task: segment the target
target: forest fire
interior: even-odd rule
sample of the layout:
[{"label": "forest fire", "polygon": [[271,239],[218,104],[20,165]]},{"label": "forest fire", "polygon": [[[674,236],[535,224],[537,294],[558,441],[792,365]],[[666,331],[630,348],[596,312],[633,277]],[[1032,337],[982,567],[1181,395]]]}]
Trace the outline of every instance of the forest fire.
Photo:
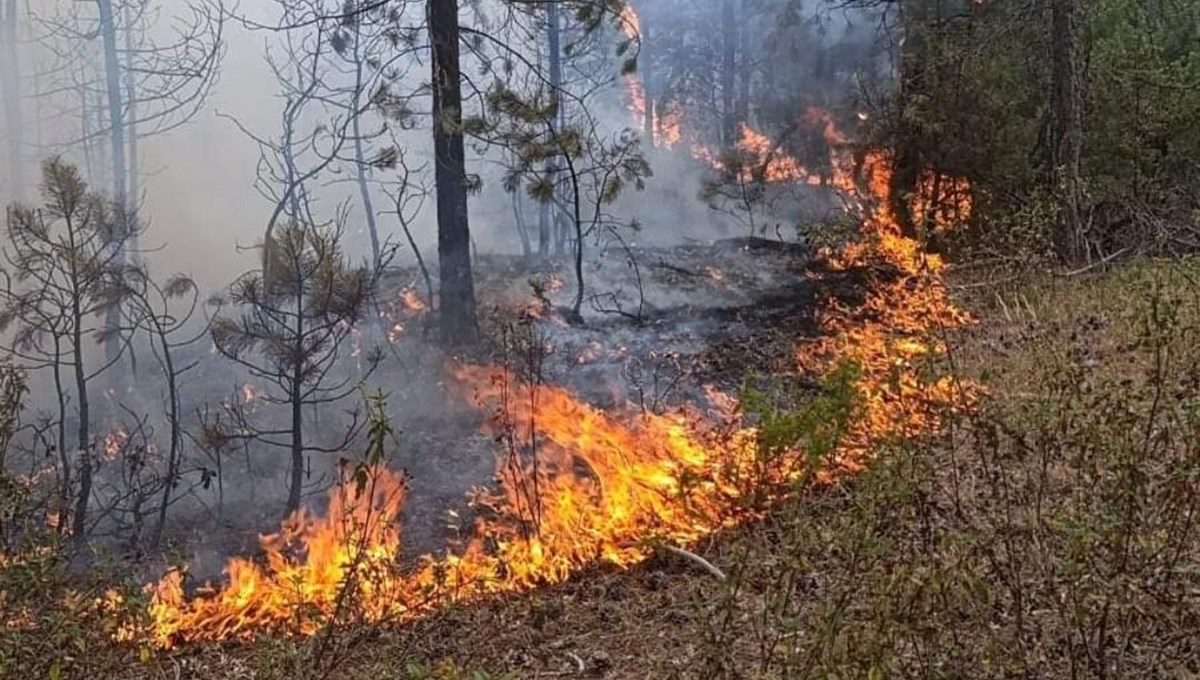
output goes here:
[{"label": "forest fire", "polygon": [[404,309],[408,312],[414,315],[427,311],[427,306],[413,288],[406,288],[401,294],[400,301]]},{"label": "forest fire", "polygon": [[110,461],[116,460],[120,457],[129,441],[129,434],[124,428],[118,428],[105,435],[104,442],[104,454],[106,459]]},{"label": "forest fire", "polygon": [[[302,510],[287,519],[277,534],[262,537],[261,543],[267,559],[264,566],[238,557],[227,564],[228,585],[218,591],[204,592],[192,601],[184,598],[181,572],[172,571],[152,588],[150,611],[156,639],[165,646],[175,639],[211,639],[246,638],[268,629],[284,629],[302,634],[315,632],[321,622],[296,615],[301,610],[314,609],[332,613],[345,583],[354,583],[366,597],[354,603],[377,619],[402,601],[393,601],[397,576],[393,564],[401,536],[395,522],[403,505],[406,477],[380,467],[347,472],[331,494],[329,507],[324,518],[315,518]],[[303,550],[303,558],[293,559],[288,552],[299,545]]]},{"label": "forest fire", "polygon": [[244,383],[241,388],[241,396],[243,404],[251,404],[257,400],[260,396],[260,390],[251,383]]},{"label": "forest fire", "polygon": [[413,287],[409,286],[404,288],[396,298],[379,311],[380,316],[387,326],[386,333],[388,342],[393,345],[399,342],[405,331],[407,321],[425,314],[429,310],[426,302],[416,291]]},{"label": "forest fire", "polygon": [[[692,408],[665,415],[644,414],[634,407],[605,411],[593,407],[559,386],[524,384],[501,368],[465,365],[450,370],[475,407],[491,414],[486,427],[504,449],[497,462],[498,488],[474,493],[478,517],[470,537],[459,552],[421,557],[415,570],[396,567],[401,536],[396,521],[404,499],[405,477],[378,465],[346,475],[333,492],[324,518],[302,511],[286,520],[279,534],[263,537],[264,564],[237,557],[227,563],[228,584],[185,596],[182,573],[175,571],[150,588],[152,629],[146,633],[164,648],[186,641],[250,639],[266,632],[309,634],[340,620],[403,622],[442,605],[560,582],[596,561],[626,568],[646,559],[659,543],[686,545],[765,510],[770,501],[788,493],[789,483],[802,473],[800,451],[765,462],[754,428],[740,425],[737,399],[718,394],[708,409]],[[938,332],[969,320],[950,303],[940,278],[942,262],[902,235],[889,207],[887,157],[882,153],[870,153],[857,172],[847,165],[848,153],[833,146],[834,184],[862,221],[861,241],[827,258],[833,268],[862,267],[874,272],[866,301],[855,309],[827,300],[821,320],[826,338],[797,346],[797,367],[819,375],[848,364],[857,366],[859,406],[832,468],[817,471],[822,477],[861,468],[883,440],[936,432],[941,408],[970,403],[974,390],[946,379],[926,382],[915,368],[916,360],[942,352]],[[969,202],[949,211],[933,211],[934,219],[970,211]],[[781,165],[781,171],[800,173],[801,169]]]},{"label": "forest fire", "polygon": [[[648,107],[653,107],[651,111],[652,143],[654,147],[670,149],[682,139],[682,113],[678,108],[662,113],[649,100],[643,79],[636,71],[623,76],[623,86],[628,106],[637,126],[641,127],[645,122]],[[639,44],[642,39],[640,18],[630,4],[624,4],[619,19],[621,30],[629,41]]]},{"label": "forest fire", "polygon": [[[748,124],[742,123],[739,128],[739,138],[734,146],[739,155],[739,181],[749,183],[760,177],[767,182],[787,182],[819,185],[823,182],[821,176],[807,170],[796,158],[785,153],[780,146],[775,144],[765,135],[752,128]],[[709,148],[704,146],[695,146],[692,150],[693,157],[716,170],[726,171],[725,162]]]}]

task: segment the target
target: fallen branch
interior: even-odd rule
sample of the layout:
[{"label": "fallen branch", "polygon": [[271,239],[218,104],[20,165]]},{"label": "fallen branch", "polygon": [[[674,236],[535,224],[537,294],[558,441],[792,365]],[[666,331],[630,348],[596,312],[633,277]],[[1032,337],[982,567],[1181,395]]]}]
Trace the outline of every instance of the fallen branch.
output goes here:
[{"label": "fallen branch", "polygon": [[704,558],[694,553],[684,549],[669,545],[662,545],[666,550],[670,552],[686,559],[701,567],[711,575],[721,581],[726,581],[727,577],[725,573]]},{"label": "fallen branch", "polygon": [[685,276],[696,277],[702,276],[698,272],[669,263],[661,259],[656,263],[652,263],[653,266],[675,272]]},{"label": "fallen branch", "polygon": [[1064,272],[1050,272],[1055,276],[1067,278],[1079,275],[1088,272],[1104,265],[1129,251],[1131,247],[1125,247],[1111,254],[1096,262],[1075,270]]}]

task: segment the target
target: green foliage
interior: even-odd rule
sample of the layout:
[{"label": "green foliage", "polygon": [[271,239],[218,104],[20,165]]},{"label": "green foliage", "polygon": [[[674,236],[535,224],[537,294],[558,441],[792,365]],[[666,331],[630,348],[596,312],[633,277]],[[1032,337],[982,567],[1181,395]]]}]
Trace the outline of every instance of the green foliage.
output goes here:
[{"label": "green foliage", "polygon": [[721,556],[730,580],[700,606],[700,639],[684,677],[841,678],[936,678],[1191,677],[1200,654],[1200,595],[1195,567],[1200,541],[1194,520],[1200,504],[1195,488],[1200,476],[1199,306],[1195,300],[1196,263],[1144,263],[1095,280],[1051,281],[1002,293],[1029,302],[997,306],[983,316],[984,328],[954,348],[957,369],[970,375],[989,370],[991,392],[982,409],[963,419],[946,414],[957,427],[945,437],[891,446],[857,477],[798,500],[743,535]]},{"label": "green foliage", "polygon": [[749,386],[744,387],[741,394],[743,409],[757,425],[759,449],[764,455],[771,456],[799,448],[815,459],[820,460],[831,454],[852,422],[859,394],[857,384],[862,372],[854,363],[845,363],[838,366],[824,378],[816,395],[798,406],[781,406],[778,397]]},{"label": "green foliage", "polygon": [[58,532],[46,522],[45,494],[28,480],[12,476],[3,465],[11,438],[17,429],[26,389],[24,373],[7,363],[0,363],[0,677],[60,678],[79,677],[101,670],[115,672],[130,649],[114,649],[114,639],[123,630],[134,630],[142,619],[141,591],[101,564],[84,575],[73,574],[69,567],[69,553]]},{"label": "green foliage", "polygon": [[[825,376],[815,394],[803,399],[777,390],[768,391],[751,386],[748,381],[741,390],[740,399],[746,419],[757,428],[757,456],[761,474],[771,476],[781,471],[798,470],[802,472],[800,486],[804,487],[832,456],[853,422],[858,410],[860,394],[858,384],[861,374],[859,367],[852,363],[842,363]],[[750,490],[755,493],[762,492],[760,480],[750,480]]]},{"label": "green foliage", "polygon": [[[975,201],[973,226],[956,234],[954,245],[971,251],[1024,257],[1044,254],[1055,215],[1051,208],[1059,188],[1050,183],[1052,111],[1050,14],[1044,5],[999,2],[965,3],[960,7],[923,0],[904,0],[906,38],[901,50],[903,87],[880,98],[869,130],[874,142],[899,152],[898,196],[914,189],[915,175],[903,176],[904,166],[931,168],[971,180]],[[1200,107],[1200,7],[1196,3],[1101,0],[1079,3],[1085,113],[1082,166],[1090,242],[1099,251],[1161,248],[1199,207],[1200,131],[1193,122]]]},{"label": "green foliage", "polygon": [[70,573],[65,551],[53,535],[42,532],[36,535],[28,532],[19,553],[0,558],[0,620],[6,623],[0,627],[0,677],[10,677],[19,672],[29,677],[75,678],[98,672],[115,673],[128,662],[127,657],[137,651],[136,647],[118,647],[114,642],[123,632],[137,629],[144,616],[144,599],[136,586],[120,579],[116,571],[96,567],[83,577]]}]

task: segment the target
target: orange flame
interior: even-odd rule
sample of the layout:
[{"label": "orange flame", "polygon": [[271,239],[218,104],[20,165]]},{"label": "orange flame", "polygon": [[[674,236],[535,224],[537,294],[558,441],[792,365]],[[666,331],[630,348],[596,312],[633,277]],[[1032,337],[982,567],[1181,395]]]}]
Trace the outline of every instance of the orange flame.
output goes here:
[{"label": "orange flame", "polygon": [[427,305],[420,297],[413,288],[407,288],[401,294],[400,299],[404,309],[413,314],[418,314],[427,311]]},{"label": "orange flame", "polygon": [[241,394],[243,403],[248,404],[252,403],[259,398],[259,390],[252,383],[245,383],[241,389]]},{"label": "orange flame", "polygon": [[390,303],[379,312],[382,319],[387,322],[387,339],[390,344],[396,344],[402,336],[406,328],[405,321],[425,314],[428,310],[428,304],[411,286],[406,288]]},{"label": "orange flame", "polygon": [[[656,542],[689,543],[760,513],[764,506],[746,501],[779,498],[799,473],[796,456],[763,461],[754,428],[734,427],[740,406],[732,396],[712,393],[713,412],[686,410],[666,415],[644,414],[634,408],[601,411],[559,387],[521,384],[503,369],[465,365],[452,370],[477,407],[493,413],[486,426],[508,450],[497,462],[498,489],[473,494],[480,515],[464,548],[456,554],[422,557],[417,568],[406,571],[396,568],[404,477],[379,466],[347,478],[332,492],[328,513],[322,519],[302,511],[287,520],[279,534],[263,537],[264,566],[238,557],[227,564],[228,584],[185,598],[182,573],[172,572],[151,589],[152,638],[162,647],[189,640],[247,639],[268,631],[310,634],[347,613],[367,621],[405,621],[450,602],[465,602],[560,581],[598,561],[627,568],[647,558]],[[847,207],[862,218],[862,240],[828,258],[832,267],[867,267],[872,284],[865,302],[853,308],[830,299],[819,319],[828,337],[796,348],[799,367],[820,374],[847,360],[859,365],[861,410],[828,475],[861,468],[885,438],[915,436],[938,430],[945,407],[971,405],[976,389],[947,379],[925,381],[915,365],[923,357],[941,352],[940,331],[969,321],[952,305],[941,280],[942,262],[902,235],[888,204],[890,166],[885,153],[869,153],[856,170],[846,150],[833,148],[834,186],[843,191]],[[826,139],[842,138],[829,120]],[[969,201],[953,211],[970,213]]]},{"label": "orange flame", "polygon": [[[819,174],[811,172],[796,158],[786,153],[780,145],[776,144],[766,135],[754,129],[746,123],[741,123],[739,127],[739,136],[734,149],[739,158],[739,179],[743,182],[750,182],[760,177],[767,182],[781,182],[804,183],[816,186],[822,184],[823,179]],[[698,144],[692,150],[693,157],[719,171],[726,171],[725,162],[708,147]]]},{"label": "orange flame", "polygon": [[129,435],[127,431],[123,429],[117,429],[110,432],[105,436],[104,443],[104,448],[105,458],[110,461],[118,459],[124,450],[129,440]]},{"label": "orange flame", "polygon": [[[658,148],[672,148],[682,139],[682,112],[676,108],[664,113],[654,109],[651,118],[652,138],[651,143]],[[645,123],[647,107],[651,105],[648,101],[645,85],[640,75],[635,72],[626,75],[622,80],[628,107],[638,128]],[[618,22],[626,38],[632,42],[640,42],[642,34],[641,21],[635,10],[629,4],[625,4],[620,13]]]},{"label": "orange flame", "polygon": [[[398,551],[400,535],[395,523],[403,504],[406,478],[401,474],[379,467],[346,476],[331,494],[327,516],[315,519],[302,509],[285,520],[280,533],[261,537],[261,544],[266,556],[265,567],[242,558],[232,558],[225,569],[230,582],[220,590],[206,589],[191,601],[184,596],[182,573],[174,570],[150,589],[152,600],[149,611],[154,624],[153,636],[164,647],[179,639],[246,639],[270,629],[311,635],[320,627],[321,616],[333,616],[345,583],[354,582],[355,604],[377,618],[388,609],[396,572],[392,563]],[[298,547],[302,554],[297,557],[290,552]]]}]

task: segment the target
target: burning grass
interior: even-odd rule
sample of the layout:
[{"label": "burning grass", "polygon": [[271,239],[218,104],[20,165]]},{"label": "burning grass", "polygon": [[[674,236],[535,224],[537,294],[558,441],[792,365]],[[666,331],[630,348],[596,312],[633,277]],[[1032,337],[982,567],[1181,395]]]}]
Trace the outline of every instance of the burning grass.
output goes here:
[{"label": "burning grass", "polygon": [[[709,402],[660,415],[629,406],[600,410],[564,388],[523,381],[504,368],[462,365],[451,367],[463,395],[490,416],[486,425],[502,448],[496,467],[497,487],[475,492],[476,520],[462,545],[443,554],[428,554],[402,566],[397,518],[403,509],[404,477],[376,463],[358,468],[334,487],[324,515],[301,512],[287,519],[278,533],[262,537],[263,560],[230,559],[226,583],[186,593],[184,572],[174,571],[148,588],[147,622],[140,628],[122,628],[122,634],[169,647],[190,642],[255,639],[276,634],[309,636],[365,624],[411,623],[433,615],[449,605],[480,602],[563,582],[598,565],[627,570],[654,556],[658,546],[693,545],[723,531],[764,517],[770,509],[816,481],[832,483],[845,473],[861,471],[883,442],[939,431],[956,406],[970,407],[974,391],[967,384],[927,378],[918,365],[943,354],[940,334],[967,321],[946,295],[942,263],[903,237],[889,211],[886,157],[876,153],[860,178],[835,178],[848,207],[862,220],[862,240],[841,252],[825,254],[825,269],[867,271],[861,298],[851,305],[837,296],[821,301],[820,326],[825,338],[796,348],[795,369],[823,379],[838,399],[819,398],[790,415],[761,410],[749,415],[735,397],[712,392]],[[419,298],[399,298],[405,314],[420,314]],[[835,166],[845,159],[841,148],[833,150]]]},{"label": "burning grass", "polygon": [[[522,383],[504,370],[463,365],[452,370],[480,409],[495,412],[488,425],[508,449],[497,466],[498,491],[479,490],[474,501],[481,508],[471,537],[460,552],[421,557],[419,569],[404,571],[394,565],[400,541],[394,524],[402,499],[398,477],[382,468],[369,469],[350,491],[345,481],[334,490],[327,517],[314,519],[303,513],[289,519],[280,534],[263,538],[266,567],[239,558],[229,562],[227,584],[185,598],[179,571],[153,586],[150,634],[160,647],[190,641],[254,638],[267,632],[311,634],[339,619],[344,604],[364,622],[407,621],[446,605],[560,582],[598,562],[626,569],[649,558],[655,544],[686,545],[753,518],[804,478],[833,479],[839,471],[859,471],[880,440],[934,431],[941,425],[930,409],[951,397],[945,382],[926,382],[914,371],[913,358],[940,352],[935,332],[966,320],[951,304],[940,281],[941,263],[898,235],[884,196],[848,195],[854,204],[873,207],[864,216],[864,241],[831,259],[834,267],[888,268],[891,280],[870,280],[863,305],[849,309],[830,300],[822,325],[829,339],[797,351],[800,367],[820,375],[849,364],[856,370],[861,410],[841,442],[819,456],[796,450],[803,438],[765,448],[759,427],[740,423],[737,400],[719,399],[726,407],[715,412],[694,410],[660,416],[629,409],[600,412],[560,387]],[[374,493],[363,496],[364,484],[391,490],[391,500],[381,504]],[[872,174],[866,186],[887,186]]]},{"label": "burning grass", "polygon": [[[613,679],[654,677],[727,678],[926,677],[932,667],[949,676],[978,678],[1193,677],[1200,669],[1200,599],[1195,566],[1200,560],[1195,524],[1199,430],[1194,414],[1198,396],[1200,309],[1195,303],[1200,267],[1190,262],[1141,264],[1086,278],[1047,278],[994,287],[968,301],[980,322],[943,335],[958,374],[988,381],[988,393],[972,410],[941,408],[942,431],[881,442],[877,459],[859,474],[829,480],[781,502],[759,520],[704,538],[694,547],[729,576],[720,582],[686,561],[661,552],[627,572],[585,571],[582,578],[475,607],[448,610],[372,639],[347,631],[341,677],[468,677],[476,669],[522,677],[587,674]],[[310,663],[311,643],[295,639],[229,651],[201,650],[180,660],[192,674],[239,672],[281,678]],[[910,359],[921,374],[946,366],[927,354]]]},{"label": "burning grass", "polygon": [[[194,647],[175,657],[146,656],[147,674],[174,663],[191,675],[289,677],[337,658],[338,677],[471,677],[464,667],[503,670],[521,677],[590,673],[612,677],[924,677],[932,667],[958,677],[1189,677],[1200,672],[1200,586],[1195,577],[1200,551],[1195,529],[1200,358],[1194,338],[1200,327],[1195,263],[1152,263],[1084,279],[1048,278],[1008,288],[994,285],[972,300],[977,326],[952,303],[942,263],[894,235],[885,212],[874,212],[864,242],[827,259],[828,268],[862,272],[860,296],[826,298],[820,320],[825,337],[799,346],[796,361],[809,371],[836,378],[835,366],[855,365],[853,418],[831,433],[812,428],[842,400],[818,400],[774,410],[760,395],[710,411],[647,417],[635,409],[599,410],[559,387],[526,384],[493,367],[458,367],[458,377],[502,446],[496,491],[480,492],[478,533],[454,556],[428,557],[407,571],[396,568],[397,525],[381,520],[399,511],[401,480],[380,469],[338,487],[328,516],[295,518],[266,544],[267,563],[245,563],[232,584],[187,600],[179,590],[157,597],[160,642],[256,637],[260,642],[242,648]],[[686,542],[728,576],[723,582],[656,546]],[[819,451],[832,440],[832,455],[818,476],[785,454],[797,448]],[[377,474],[395,494],[362,493]],[[745,489],[787,490],[758,503]],[[310,638],[260,639],[294,632],[320,634]],[[404,627],[362,625],[403,620]],[[985,396],[970,380],[988,383]]]}]

